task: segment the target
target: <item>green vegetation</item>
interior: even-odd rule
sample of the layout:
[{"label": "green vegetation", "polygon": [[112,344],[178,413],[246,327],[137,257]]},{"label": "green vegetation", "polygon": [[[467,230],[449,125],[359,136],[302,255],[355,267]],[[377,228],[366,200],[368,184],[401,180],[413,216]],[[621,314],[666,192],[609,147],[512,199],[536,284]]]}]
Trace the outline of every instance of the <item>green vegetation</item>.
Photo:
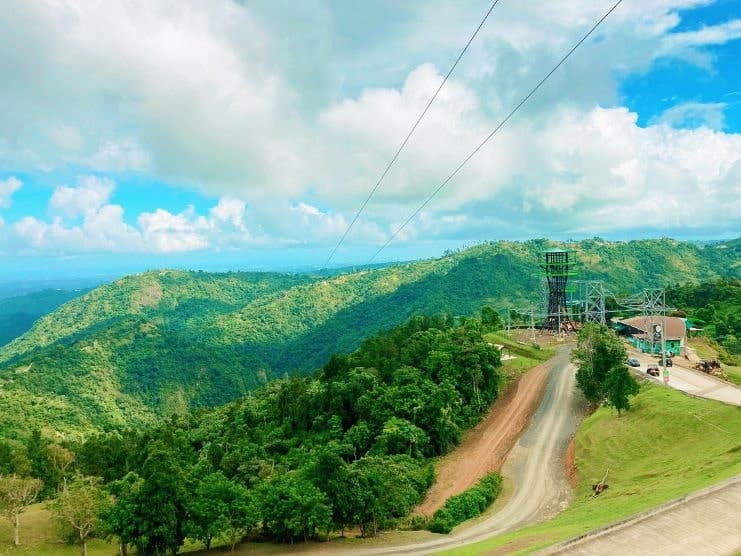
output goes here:
[{"label": "green vegetation", "polygon": [[582,391],[586,399],[596,404],[605,400],[620,413],[630,408],[629,397],[638,393],[638,385],[625,365],[627,354],[624,344],[608,327],[594,323],[588,323],[579,331],[576,348],[572,353],[572,360],[578,367],[576,377],[577,385]]},{"label": "green vegetation", "polygon": [[[336,275],[290,275],[263,273],[212,273],[172,271],[149,272],[115,281],[71,301],[38,320],[31,330],[0,349],[0,437],[22,440],[37,428],[46,435],[61,434],[67,439],[130,427],[143,427],[174,414],[183,415],[192,409],[215,406],[240,397],[273,379],[297,372],[308,373],[321,366],[333,353],[350,353],[369,335],[398,324],[417,314],[473,315],[485,304],[498,308],[529,304],[539,288],[537,255],[544,249],[560,246],[576,251],[582,278],[604,279],[612,291],[630,293],[642,288],[673,282],[702,282],[733,274],[738,258],[738,242],[704,247],[667,240],[613,242],[594,239],[572,244],[560,244],[544,240],[486,243],[442,258]],[[483,317],[489,330],[501,325],[497,315],[490,311]]]},{"label": "green vegetation", "polygon": [[75,290],[45,289],[40,291],[3,299],[0,299],[0,347],[29,330],[37,319],[69,301],[84,294],[90,290]]},{"label": "green vegetation", "polygon": [[97,478],[76,476],[66,483],[54,501],[49,503],[49,507],[55,516],[63,531],[67,532],[66,536],[81,544],[81,556],[87,556],[87,542],[91,535],[104,533],[103,526],[103,517],[108,511],[111,504],[109,495],[99,484],[101,479]]},{"label": "green vegetation", "polygon": [[478,481],[476,485],[458,495],[449,498],[443,507],[436,511],[429,526],[431,532],[449,534],[454,527],[466,521],[482,514],[496,499],[501,491],[502,485],[502,476],[495,472],[487,475]]},{"label": "green vegetation", "polygon": [[[741,461],[739,457],[741,426],[738,407],[687,396],[674,390],[645,382],[635,399],[631,411],[618,418],[610,408],[602,407],[584,421],[576,435],[576,463],[581,483],[569,508],[550,521],[453,551],[448,554],[487,554],[498,548],[508,553],[525,553],[588,532],[741,473]],[[592,497],[591,485],[599,481],[609,468],[608,489],[597,498]]]},{"label": "green vegetation", "polygon": [[[696,354],[702,359],[711,360],[720,358],[719,353],[719,345],[711,339],[705,336],[698,336],[688,340],[688,345],[695,350]],[[741,364],[737,365],[732,365],[724,364],[722,368],[729,381],[737,385],[741,386]]]},{"label": "green vegetation", "polygon": [[16,475],[0,476],[0,515],[8,519],[11,523],[13,527],[13,543],[16,547],[20,545],[20,516],[36,499],[42,487],[42,482],[38,479],[34,478],[22,477]]},{"label": "green vegetation", "polygon": [[[461,433],[479,420],[499,393],[499,351],[484,338],[481,320],[447,317],[414,317],[404,324],[369,338],[353,354],[333,356],[314,376],[295,376],[277,380],[224,407],[178,416],[154,428],[93,436],[84,442],[68,444],[74,455],[34,431],[24,443],[5,443],[6,450],[24,471],[53,485],[65,484],[61,498],[50,506],[61,517],[70,500],[88,498],[92,509],[98,501],[96,480],[83,477],[100,477],[113,497],[111,511],[98,511],[108,533],[142,553],[175,553],[187,537],[209,544],[217,537],[233,545],[260,524],[262,537],[285,542],[309,539],[353,525],[366,535],[393,524],[421,500],[433,479],[432,458],[449,451],[459,440]],[[97,524],[93,510],[85,515],[85,541]],[[74,473],[82,476],[65,483]]]},{"label": "green vegetation", "polygon": [[551,347],[542,347],[536,343],[523,343],[507,335],[503,332],[485,334],[486,340],[494,345],[501,346],[502,359],[500,371],[502,383],[500,388],[505,389],[512,381],[517,379],[536,365],[549,359],[555,354],[555,349]]},{"label": "green vegetation", "polygon": [[728,365],[737,366],[741,365],[741,278],[719,279],[712,282],[669,287],[666,291],[667,303],[680,309],[696,327],[703,329],[702,334],[715,342],[715,347],[722,362]]}]

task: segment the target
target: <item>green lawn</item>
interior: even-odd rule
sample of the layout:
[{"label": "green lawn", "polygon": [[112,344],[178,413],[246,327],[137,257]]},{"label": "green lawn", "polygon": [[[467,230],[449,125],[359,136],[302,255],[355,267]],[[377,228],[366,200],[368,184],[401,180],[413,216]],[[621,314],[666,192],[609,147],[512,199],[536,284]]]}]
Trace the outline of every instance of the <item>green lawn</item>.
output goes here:
[{"label": "green lawn", "polygon": [[[572,505],[553,520],[447,553],[461,555],[484,554],[498,548],[507,553],[528,552],[578,535],[650,508],[685,494],[741,473],[741,408],[694,398],[661,386],[644,383],[629,412],[619,417],[609,408],[601,408],[583,422],[576,437],[576,462],[581,479]],[[609,468],[608,490],[598,498],[591,499],[591,484],[599,481]]]},{"label": "green lawn", "polygon": [[[80,556],[80,545],[66,544],[60,540],[57,526],[51,513],[45,509],[45,504],[39,503],[30,507],[20,518],[20,536],[21,546],[15,548],[12,544],[12,528],[10,522],[6,519],[0,519],[0,556]],[[115,556],[119,554],[118,546],[114,541],[108,542],[101,539],[93,539],[88,542],[88,556]],[[181,549],[180,553],[200,549],[204,546],[200,543],[187,543]],[[213,546],[218,546],[220,542],[215,542]],[[130,549],[129,553],[136,553]]]},{"label": "green lawn", "polygon": [[498,332],[486,334],[486,339],[491,343],[503,346],[502,350],[502,354],[506,356],[512,356],[514,359],[507,359],[502,361],[502,366],[500,370],[503,380],[505,386],[515,379],[524,374],[538,364],[551,358],[556,352],[556,348],[547,346],[539,348],[530,343],[521,343],[513,336],[508,336],[504,330]]},{"label": "green lawn", "polygon": [[[22,514],[20,520],[20,536],[21,546],[16,548],[12,544],[12,530],[10,522],[6,519],[0,519],[0,555],[76,556],[80,554],[80,547],[76,545],[67,545],[61,542],[55,525],[49,512],[45,510],[43,504],[35,504]],[[92,540],[88,545],[88,556],[113,556],[118,553],[117,546],[98,540]]]}]

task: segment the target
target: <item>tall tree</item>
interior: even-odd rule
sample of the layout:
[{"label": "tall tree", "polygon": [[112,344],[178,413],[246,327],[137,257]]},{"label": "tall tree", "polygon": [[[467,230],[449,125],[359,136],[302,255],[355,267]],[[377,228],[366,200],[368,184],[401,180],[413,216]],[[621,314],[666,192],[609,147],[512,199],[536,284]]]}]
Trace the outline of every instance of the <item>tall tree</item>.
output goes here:
[{"label": "tall tree", "polygon": [[101,529],[103,515],[108,511],[110,504],[108,493],[100,488],[100,478],[76,476],[72,481],[65,485],[56,499],[49,503],[49,508],[64,525],[75,530],[78,539],[81,545],[81,556],[87,556],[87,539],[93,534]]},{"label": "tall tree", "polygon": [[638,384],[629,371],[624,365],[619,365],[614,367],[609,371],[606,381],[607,398],[610,405],[617,409],[619,416],[622,410],[628,410],[630,407],[629,397],[637,394],[639,390]]},{"label": "tall tree", "polygon": [[25,478],[14,475],[8,476],[0,476],[0,513],[10,520],[13,526],[13,541],[16,546],[20,546],[19,529],[20,516],[36,499],[44,484],[39,479],[29,478]]},{"label": "tall tree", "polygon": [[572,352],[572,360],[578,367],[576,378],[578,386],[588,400],[594,403],[599,403],[607,397],[607,381],[608,373],[615,367],[623,366],[627,354],[624,346],[618,337],[606,326],[595,323],[587,323],[579,332],[576,349]]},{"label": "tall tree", "polygon": [[481,310],[481,321],[483,326],[486,331],[494,331],[503,329],[504,325],[499,314],[495,309],[488,305],[484,305]]},{"label": "tall tree", "polygon": [[268,532],[277,537],[292,542],[297,538],[301,538],[305,541],[314,537],[318,529],[330,530],[332,522],[332,510],[324,494],[308,480],[295,473],[291,473],[282,475],[270,482],[262,485],[261,490],[262,521],[264,527]]},{"label": "tall tree", "polygon": [[137,518],[137,509],[141,498],[140,494],[144,483],[143,479],[134,472],[130,472],[120,480],[112,482],[108,487],[114,498],[114,503],[104,518],[106,531],[109,535],[118,537],[121,555],[126,556],[128,544],[134,544],[143,553],[145,540],[141,534],[140,522]]},{"label": "tall tree", "polygon": [[60,480],[66,484],[66,478],[67,470],[74,461],[75,458],[73,453],[69,450],[55,443],[51,443],[47,447],[46,451],[48,466],[51,472],[50,475],[57,478],[57,484]]},{"label": "tall tree", "polygon": [[0,475],[5,474],[16,474],[21,476],[25,476],[29,474],[31,469],[31,463],[26,455],[25,447],[17,443],[12,443],[8,441],[0,440]]},{"label": "tall tree", "polygon": [[203,541],[209,550],[213,538],[218,535],[225,534],[229,540],[232,550],[238,541],[253,529],[259,521],[259,512],[251,493],[244,487],[227,479],[220,471],[206,476],[199,483],[190,504],[187,530],[190,537]]}]

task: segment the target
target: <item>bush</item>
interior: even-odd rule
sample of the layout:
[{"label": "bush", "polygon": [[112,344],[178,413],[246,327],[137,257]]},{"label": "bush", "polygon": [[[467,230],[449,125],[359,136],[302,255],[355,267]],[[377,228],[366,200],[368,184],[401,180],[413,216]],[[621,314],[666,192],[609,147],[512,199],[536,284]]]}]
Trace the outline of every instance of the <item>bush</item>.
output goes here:
[{"label": "bush", "polygon": [[473,487],[456,496],[449,498],[443,507],[434,514],[429,526],[429,530],[436,533],[448,534],[454,527],[467,520],[481,515],[484,511],[498,496],[501,491],[502,479],[500,474],[494,472],[485,476]]},{"label": "bush", "polygon": [[412,515],[404,520],[400,521],[399,525],[399,529],[416,531],[421,530],[425,530],[429,528],[431,521],[427,516],[421,515]]}]

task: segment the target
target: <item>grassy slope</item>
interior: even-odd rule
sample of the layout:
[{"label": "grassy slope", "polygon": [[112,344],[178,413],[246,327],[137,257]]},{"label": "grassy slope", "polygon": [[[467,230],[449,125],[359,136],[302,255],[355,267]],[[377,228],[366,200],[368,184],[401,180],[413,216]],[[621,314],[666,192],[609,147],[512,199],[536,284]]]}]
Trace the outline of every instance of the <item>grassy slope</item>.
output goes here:
[{"label": "grassy slope", "polygon": [[527,338],[527,332],[514,331],[509,335],[503,330],[498,332],[487,334],[486,339],[494,344],[503,346],[501,350],[504,356],[512,356],[512,359],[503,359],[500,371],[503,379],[502,390],[515,379],[521,376],[535,366],[553,357],[556,351],[551,343],[547,345],[551,338],[547,336],[540,336],[537,341],[544,344],[541,349],[535,345],[522,340],[518,341],[518,338]]},{"label": "grassy slope", "polygon": [[[450,554],[483,554],[498,548],[508,552],[528,552],[570,538],[645,510],[685,494],[741,473],[741,408],[712,401],[694,398],[661,386],[644,383],[629,412],[618,418],[609,408],[603,407],[585,420],[576,436],[576,463],[581,479],[571,507],[550,521],[450,552]],[[609,489],[597,499],[591,499],[591,485],[601,479],[607,469]]]},{"label": "grassy slope", "polygon": [[[700,358],[709,360],[718,359],[718,352],[712,341],[705,337],[697,337],[689,340],[689,344]],[[726,374],[729,381],[741,387],[741,366],[735,365],[730,365],[723,363],[722,365],[722,369]]]}]

